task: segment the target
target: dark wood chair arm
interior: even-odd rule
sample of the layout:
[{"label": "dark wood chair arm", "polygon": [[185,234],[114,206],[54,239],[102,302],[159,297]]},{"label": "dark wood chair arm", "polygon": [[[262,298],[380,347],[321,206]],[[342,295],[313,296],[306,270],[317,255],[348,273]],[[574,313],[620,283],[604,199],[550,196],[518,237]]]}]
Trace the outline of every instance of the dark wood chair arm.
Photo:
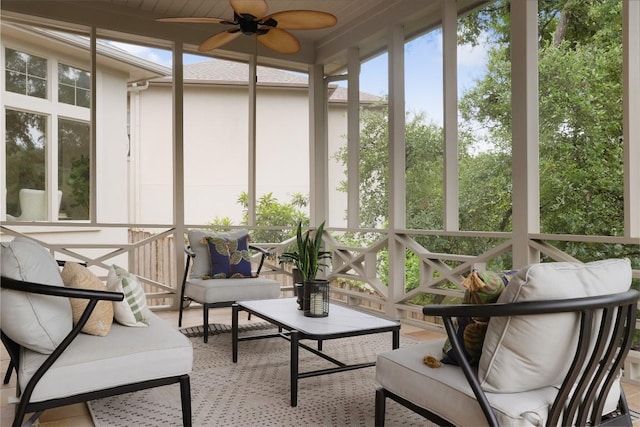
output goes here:
[{"label": "dark wood chair arm", "polygon": [[255,245],[251,244],[249,244],[249,249],[259,252],[265,256],[267,256],[271,254],[266,250],[265,249]]},{"label": "dark wood chair arm", "polygon": [[556,300],[532,301],[513,303],[500,303],[480,305],[469,304],[447,305],[429,305],[422,307],[423,314],[429,316],[452,317],[487,317],[533,315],[578,311],[606,307],[614,307],[623,304],[628,304],[638,299],[638,291],[631,290],[624,293],[612,294],[570,299]]},{"label": "dark wood chair arm", "polygon": [[[58,265],[59,266],[63,268],[67,261],[65,260],[56,260],[56,261]],[[85,262],[81,262],[73,261],[76,262],[76,263],[86,267],[87,265],[87,263]]]},{"label": "dark wood chair arm", "polygon": [[270,255],[270,253],[261,247],[250,244],[248,245],[249,249],[252,250],[259,252],[261,255],[260,261],[258,267],[256,271],[256,275],[259,275],[262,268],[265,260],[268,255]]},{"label": "dark wood chair arm", "polygon": [[106,291],[91,290],[49,285],[17,280],[5,277],[1,277],[0,286],[5,289],[9,289],[38,294],[73,298],[77,298],[95,300],[122,301],[124,297],[123,293]]},{"label": "dark wood chair arm", "polygon": [[184,249],[185,252],[189,258],[193,258],[195,257],[195,253],[191,250],[190,246],[185,246]]}]

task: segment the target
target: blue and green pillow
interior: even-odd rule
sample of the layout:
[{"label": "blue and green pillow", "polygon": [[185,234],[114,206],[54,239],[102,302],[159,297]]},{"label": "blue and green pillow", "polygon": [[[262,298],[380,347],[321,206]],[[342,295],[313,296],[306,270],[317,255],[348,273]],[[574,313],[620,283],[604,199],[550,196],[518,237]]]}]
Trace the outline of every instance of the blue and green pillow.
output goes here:
[{"label": "blue and green pillow", "polygon": [[203,279],[247,278],[252,277],[250,257],[248,248],[249,238],[248,234],[235,238],[231,238],[223,235],[215,236],[207,236],[201,240],[201,244],[206,245],[209,250],[211,270],[208,275],[203,276]]}]

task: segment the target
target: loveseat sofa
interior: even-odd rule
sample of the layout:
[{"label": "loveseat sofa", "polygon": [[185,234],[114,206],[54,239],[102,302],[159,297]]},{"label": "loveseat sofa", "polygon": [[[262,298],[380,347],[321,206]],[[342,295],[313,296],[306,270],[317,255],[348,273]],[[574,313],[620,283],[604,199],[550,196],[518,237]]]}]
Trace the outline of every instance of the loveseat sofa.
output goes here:
[{"label": "loveseat sofa", "polygon": [[34,421],[46,409],[174,383],[180,384],[184,426],[191,426],[190,382],[189,375],[192,369],[193,353],[190,341],[172,326],[152,313],[145,305],[127,313],[135,324],[113,315],[133,302],[131,288],[135,281],[132,275],[111,278],[121,288],[119,292],[99,290],[94,279],[89,280],[93,285],[83,283],[92,274],[76,265],[72,268],[65,265],[62,272],[75,271],[69,284],[64,283],[58,263],[48,251],[34,240],[20,237],[0,245],[1,265],[1,339],[10,354],[12,367],[17,371],[17,390],[19,397],[13,427],[21,426],[27,413],[34,413],[26,423]]}]

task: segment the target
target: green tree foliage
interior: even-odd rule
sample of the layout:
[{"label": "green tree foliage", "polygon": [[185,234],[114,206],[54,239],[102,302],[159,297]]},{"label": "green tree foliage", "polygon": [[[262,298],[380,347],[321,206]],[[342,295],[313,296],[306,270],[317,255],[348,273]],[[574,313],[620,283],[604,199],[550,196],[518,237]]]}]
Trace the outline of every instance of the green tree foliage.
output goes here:
[{"label": "green tree foliage", "polygon": [[88,218],[88,214],[90,201],[89,187],[90,177],[90,162],[87,156],[80,155],[80,156],[73,159],[67,182],[72,190],[71,199],[72,197],[71,207],[77,208],[81,208],[82,212],[79,217],[83,219]]},{"label": "green tree foliage", "polygon": [[[541,230],[546,233],[618,236],[623,234],[622,75],[621,1],[539,0],[539,124]],[[459,24],[459,43],[485,44],[488,49],[487,71],[460,99],[461,126],[459,139],[460,225],[462,230],[483,231],[512,231],[511,85],[509,0],[498,0],[476,13],[467,15]],[[419,229],[443,229],[443,135],[440,126],[425,122],[423,115],[407,119],[406,141],[407,227]],[[365,227],[383,227],[387,224],[388,206],[388,135],[386,110],[378,109],[362,111],[360,166],[361,223]],[[628,256],[638,262],[638,248],[630,245],[595,245],[573,242],[553,242],[560,248],[584,261],[609,257]],[[420,237],[420,242],[430,250],[454,253],[477,254],[496,244],[496,240]],[[511,260],[506,257],[495,262],[495,268],[510,268]],[[347,166],[347,154],[344,148],[335,156]],[[478,153],[470,150],[472,140],[486,148]]]},{"label": "green tree foliage", "polygon": [[65,119],[60,119],[58,123],[58,186],[64,194],[61,208],[66,212],[67,218],[74,219],[88,219],[90,203],[90,179],[91,175],[90,162],[90,128],[89,123]]},{"label": "green tree foliage", "polygon": [[[408,116],[405,139],[408,223],[409,228],[441,229],[443,222],[442,218],[443,202],[442,187],[443,183],[442,168],[443,161],[442,130],[437,124],[426,123],[423,113],[412,117]],[[389,162],[388,152],[387,105],[374,109],[364,109],[361,114],[360,183],[361,225],[365,228],[386,227],[388,212],[388,166]],[[334,156],[347,168],[347,147],[341,147]],[[339,190],[346,191],[347,186],[346,181],[342,181]]]},{"label": "green tree foliage", "polygon": [[6,205],[7,213],[16,216],[20,215],[19,190],[23,188],[45,189],[45,164],[46,116],[6,109],[6,178],[7,182]]},{"label": "green tree foliage", "polygon": [[[298,192],[292,196],[291,202],[287,203],[281,203],[269,192],[258,199],[256,209],[256,225],[261,228],[250,233],[254,242],[271,243],[276,243],[281,242],[295,235],[295,230],[296,224],[309,225],[309,219],[304,210],[308,204],[308,198]],[[233,225],[229,218],[222,218],[216,217],[209,225],[209,229],[221,230],[228,226]],[[246,192],[242,192],[237,201],[244,209],[243,213],[242,224],[248,224],[248,196]],[[282,230],[283,226],[292,228]]]},{"label": "green tree foliage", "polygon": [[[539,93],[540,207],[541,231],[546,233],[618,236],[623,234],[622,53],[622,1],[602,1],[550,0],[539,2]],[[474,159],[482,166],[461,169],[461,206],[467,205],[467,209],[461,209],[461,223],[464,228],[486,230],[510,230],[511,121],[508,15],[509,1],[502,0],[477,15],[469,15],[462,24],[461,39],[472,42],[480,34],[488,34],[492,41],[487,72],[463,98],[460,104],[460,110],[465,123],[483,127],[494,150]],[[585,261],[610,256],[638,256],[637,248],[608,245],[608,249],[569,242],[556,242],[560,248]],[[467,203],[474,198],[472,188],[478,185],[491,196],[492,204],[482,209],[491,213],[488,223],[471,214]],[[491,170],[492,178],[486,181],[465,174],[479,168]],[[491,191],[487,186],[505,189],[500,192]]]}]

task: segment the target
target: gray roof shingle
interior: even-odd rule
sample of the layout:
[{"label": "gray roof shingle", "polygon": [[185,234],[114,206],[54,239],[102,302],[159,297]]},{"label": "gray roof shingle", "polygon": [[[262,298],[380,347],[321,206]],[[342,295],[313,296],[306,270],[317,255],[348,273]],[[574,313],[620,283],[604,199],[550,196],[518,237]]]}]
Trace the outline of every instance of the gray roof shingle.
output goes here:
[{"label": "gray roof shingle", "polygon": [[[241,82],[245,82],[248,80],[249,70],[248,64],[238,62],[221,60],[210,60],[206,61],[184,65],[184,79],[187,80]],[[307,78],[303,75],[261,66],[257,66],[257,72],[258,82],[262,83],[279,84],[290,84],[307,85]]]},{"label": "gray roof shingle", "polygon": [[[214,59],[184,65],[184,80],[188,81],[226,83],[247,83],[249,76],[249,68],[248,64],[239,62]],[[307,87],[308,83],[308,79],[306,75],[262,66],[257,66],[257,79],[259,84],[273,85],[278,86],[290,86]],[[347,98],[347,89],[343,87],[332,85],[332,90],[330,100],[334,102],[346,102]],[[382,100],[381,97],[360,91],[360,103],[374,103]],[[171,77],[157,79],[156,81],[170,81]]]}]

